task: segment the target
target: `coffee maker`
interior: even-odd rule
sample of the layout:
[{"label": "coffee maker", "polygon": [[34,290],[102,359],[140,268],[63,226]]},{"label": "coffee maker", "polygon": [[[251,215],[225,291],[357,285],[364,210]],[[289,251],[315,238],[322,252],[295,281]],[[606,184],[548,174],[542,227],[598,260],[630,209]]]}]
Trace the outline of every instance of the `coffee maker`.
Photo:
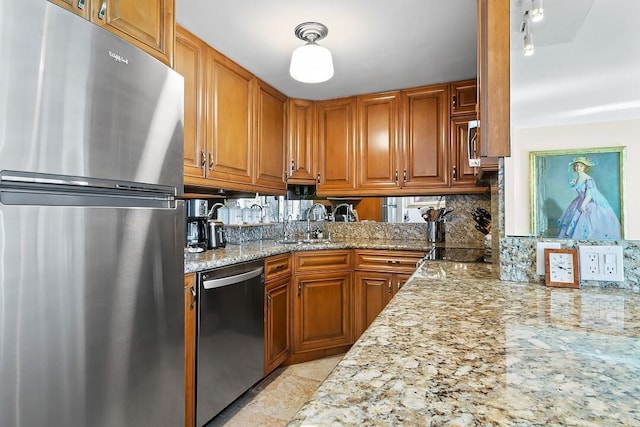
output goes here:
[{"label": "coffee maker", "polygon": [[186,205],[186,245],[187,247],[199,252],[207,249],[208,235],[208,204],[206,199],[188,199]]}]

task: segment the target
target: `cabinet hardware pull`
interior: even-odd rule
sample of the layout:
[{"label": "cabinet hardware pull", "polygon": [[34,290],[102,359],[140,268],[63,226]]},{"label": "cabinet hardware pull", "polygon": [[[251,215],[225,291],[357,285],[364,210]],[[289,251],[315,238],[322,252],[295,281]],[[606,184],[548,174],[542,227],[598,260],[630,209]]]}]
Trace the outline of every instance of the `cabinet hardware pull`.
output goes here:
[{"label": "cabinet hardware pull", "polygon": [[78,0],[77,7],[80,9],[84,9],[85,1],[86,0]]},{"label": "cabinet hardware pull", "polygon": [[398,169],[395,169],[395,182],[398,182]]},{"label": "cabinet hardware pull", "polygon": [[190,309],[193,309],[195,305],[196,301],[196,291],[194,287],[190,287],[190,291],[192,296],[192,301],[190,305]]},{"label": "cabinet hardware pull", "polygon": [[403,174],[403,179],[406,184],[407,181],[407,171],[408,170],[404,169]]},{"label": "cabinet hardware pull", "polygon": [[317,183],[320,184],[321,180],[319,172],[317,175]]},{"label": "cabinet hardware pull", "polygon": [[400,281],[397,284],[397,290],[401,290],[400,289],[403,285],[404,283]]},{"label": "cabinet hardware pull", "polygon": [[290,174],[293,175],[295,168],[295,166],[294,159],[291,159],[291,161]]},{"label": "cabinet hardware pull", "polygon": [[201,150],[200,155],[201,156],[200,161],[200,168],[204,170],[206,166],[206,156],[204,150]]},{"label": "cabinet hardware pull", "polygon": [[388,293],[391,294],[392,292],[392,283],[390,279],[388,282]]},{"label": "cabinet hardware pull", "polygon": [[267,308],[270,308],[271,304],[271,294],[269,293],[267,293]]},{"label": "cabinet hardware pull", "polygon": [[302,282],[299,282],[298,285],[298,296],[302,295],[301,294]]},{"label": "cabinet hardware pull", "polygon": [[453,180],[455,181],[457,178],[457,173],[456,166],[453,166]]},{"label": "cabinet hardware pull", "polygon": [[452,101],[452,105],[453,109],[455,109],[457,105],[456,106],[457,102],[457,99],[456,95],[454,95]]},{"label": "cabinet hardware pull", "polygon": [[214,158],[212,153],[210,151],[209,156],[209,170],[213,170],[214,164]]},{"label": "cabinet hardware pull", "polygon": [[104,19],[106,13],[107,5],[107,0],[103,0],[102,3],[100,10],[98,14],[98,18],[102,20]]}]

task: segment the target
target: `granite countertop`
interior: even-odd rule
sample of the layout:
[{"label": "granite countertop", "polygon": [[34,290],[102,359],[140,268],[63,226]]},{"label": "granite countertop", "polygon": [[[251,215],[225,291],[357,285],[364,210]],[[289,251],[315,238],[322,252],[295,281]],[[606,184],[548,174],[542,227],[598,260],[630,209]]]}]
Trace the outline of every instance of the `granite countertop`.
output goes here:
[{"label": "granite countertop", "polygon": [[640,294],[627,290],[608,288],[558,289],[532,283],[498,281],[496,266],[489,264],[432,261],[422,265],[345,356],[315,393],[290,422],[289,426],[396,425],[416,425],[585,426],[640,425]]},{"label": "granite countertop", "polygon": [[[335,239],[331,240],[319,240],[318,242],[301,244],[279,243],[275,240],[263,240],[247,242],[240,244],[227,244],[225,248],[196,253],[185,253],[185,273],[191,273],[209,269],[293,251],[338,249],[373,249],[426,251],[431,248],[430,244],[422,240],[380,239],[356,239],[342,240]],[[467,248],[472,245],[450,245],[442,245],[448,248]]]}]

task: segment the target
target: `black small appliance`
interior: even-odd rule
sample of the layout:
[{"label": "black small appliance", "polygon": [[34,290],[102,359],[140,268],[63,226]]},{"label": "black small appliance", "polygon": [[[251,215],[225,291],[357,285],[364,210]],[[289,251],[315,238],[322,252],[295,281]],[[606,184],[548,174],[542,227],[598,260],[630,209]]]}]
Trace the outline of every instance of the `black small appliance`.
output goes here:
[{"label": "black small appliance", "polygon": [[208,243],[208,220],[207,216],[208,212],[208,208],[207,201],[203,199],[189,199],[186,204],[186,246],[193,249],[203,251],[207,249]]}]

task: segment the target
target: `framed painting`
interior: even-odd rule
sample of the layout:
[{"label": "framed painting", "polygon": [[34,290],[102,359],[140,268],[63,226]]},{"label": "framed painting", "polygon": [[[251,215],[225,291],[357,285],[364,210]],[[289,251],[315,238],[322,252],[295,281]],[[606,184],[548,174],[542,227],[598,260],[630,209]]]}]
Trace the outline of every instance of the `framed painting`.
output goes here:
[{"label": "framed painting", "polygon": [[564,238],[582,240],[616,240],[624,238],[624,204],[623,197],[625,146],[572,150],[538,151],[530,152],[530,161],[531,229],[533,234],[540,237]]}]

